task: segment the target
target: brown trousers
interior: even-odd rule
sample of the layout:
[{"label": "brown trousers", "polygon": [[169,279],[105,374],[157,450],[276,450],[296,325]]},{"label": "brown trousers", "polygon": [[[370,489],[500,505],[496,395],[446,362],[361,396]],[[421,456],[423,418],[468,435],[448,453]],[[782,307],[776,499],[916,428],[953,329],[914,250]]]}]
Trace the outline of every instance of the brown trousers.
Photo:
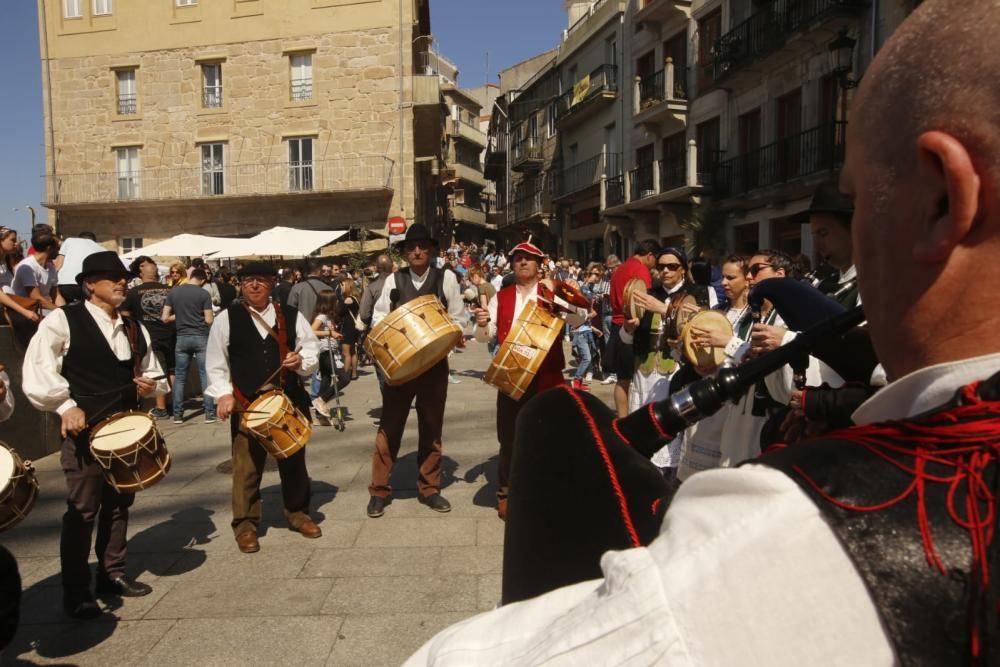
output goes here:
[{"label": "brown trousers", "polygon": [[[232,448],[233,471],[232,502],[233,513],[232,526],[236,536],[249,532],[256,532],[261,520],[262,506],[260,487],[267,456],[266,450],[254,439],[239,431],[233,439]],[[305,461],[305,447],[289,458],[277,460],[285,515],[291,528],[296,528],[305,520],[309,519],[311,484]]]},{"label": "brown trousers", "polygon": [[67,486],[67,510],[63,517],[60,547],[61,571],[64,590],[67,596],[80,597],[89,592],[91,576],[88,561],[95,522],[98,526],[94,547],[99,573],[113,579],[125,574],[125,564],[129,508],[134,500],[134,494],[121,494],[106,481],[102,468],[93,458],[88,447],[82,444],[78,447],[74,439],[68,438],[63,441],[61,452],[61,463]]},{"label": "brown trousers", "polygon": [[429,497],[440,491],[443,422],[447,393],[449,368],[446,358],[415,379],[395,387],[386,384],[384,388],[382,414],[376,438],[372,462],[372,478],[368,493],[373,496],[388,497],[392,492],[390,481],[392,470],[397,458],[410,409],[415,397],[418,422],[418,449],[417,453],[418,473],[417,488],[421,497]]}]

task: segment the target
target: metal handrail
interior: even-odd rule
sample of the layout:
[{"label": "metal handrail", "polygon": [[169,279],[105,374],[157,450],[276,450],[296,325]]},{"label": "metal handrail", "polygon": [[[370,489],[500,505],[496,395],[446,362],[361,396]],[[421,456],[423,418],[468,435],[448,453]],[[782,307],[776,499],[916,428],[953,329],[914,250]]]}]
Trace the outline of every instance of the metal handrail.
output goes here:
[{"label": "metal handrail", "polygon": [[630,171],[630,200],[635,201],[655,195],[653,162],[638,165],[638,166]]},{"label": "metal handrail", "polygon": [[624,175],[615,176],[607,178],[605,182],[605,190],[606,194],[605,199],[607,208],[614,207],[625,203],[625,198]]},{"label": "metal handrail", "polygon": [[117,102],[118,110],[118,115],[129,115],[137,113],[137,94],[134,93],[130,94],[119,94]]},{"label": "metal handrail", "polygon": [[217,86],[205,86],[203,90],[203,108],[221,108],[223,105],[223,90],[221,85]]},{"label": "metal handrail", "polygon": [[291,99],[294,101],[303,101],[312,99],[313,95],[313,80],[310,78],[305,78],[301,79],[293,79],[291,83]]},{"label": "metal handrail", "polygon": [[[297,192],[331,192],[369,190],[391,190],[394,161],[382,155],[369,157],[249,164],[226,164],[221,173],[225,196],[258,196],[290,194]],[[46,175],[47,204],[84,204],[129,201],[196,199],[219,196],[216,187],[205,188],[205,177],[218,178],[219,170],[204,170],[200,167],[154,168],[125,172],[99,172]]]},{"label": "metal handrail", "polygon": [[591,72],[589,76],[589,88],[584,97],[575,104],[573,102],[575,94],[572,88],[560,95],[557,101],[557,119],[568,115],[594,97],[605,92],[618,92],[618,65],[606,64],[600,66]]},{"label": "metal handrail", "polygon": [[617,175],[621,173],[621,153],[601,153],[569,167],[559,173],[556,182],[555,196],[560,197],[579,192],[599,183],[602,175]]}]

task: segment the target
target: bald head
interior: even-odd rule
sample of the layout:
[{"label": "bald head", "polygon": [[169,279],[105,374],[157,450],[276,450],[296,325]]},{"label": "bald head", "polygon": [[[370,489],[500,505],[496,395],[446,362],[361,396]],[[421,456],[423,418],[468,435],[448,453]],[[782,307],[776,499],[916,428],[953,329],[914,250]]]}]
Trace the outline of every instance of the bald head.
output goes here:
[{"label": "bald head", "polygon": [[892,36],[868,70],[853,104],[848,131],[846,162],[841,175],[841,190],[854,197],[853,244],[860,289],[876,349],[890,375],[897,377],[926,366],[1000,350],[1000,343],[992,333],[1000,324],[1000,315],[984,307],[1000,277],[1000,194],[997,190],[1000,148],[994,131],[1000,120],[1000,89],[982,76],[1000,66],[1000,55],[992,45],[993,36],[1000,33],[1000,0],[927,0]]}]

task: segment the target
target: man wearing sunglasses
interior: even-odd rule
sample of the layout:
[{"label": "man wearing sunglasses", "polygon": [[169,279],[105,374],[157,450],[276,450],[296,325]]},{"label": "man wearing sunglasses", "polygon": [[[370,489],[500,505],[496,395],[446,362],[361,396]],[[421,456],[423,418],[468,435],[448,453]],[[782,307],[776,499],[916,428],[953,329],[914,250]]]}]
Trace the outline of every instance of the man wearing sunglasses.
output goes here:
[{"label": "man wearing sunglasses", "polygon": [[[449,365],[446,357],[415,378],[397,386],[386,385],[382,397],[382,410],[372,458],[372,474],[369,489],[370,498],[366,511],[370,518],[381,517],[391,500],[392,489],[390,481],[411,407],[415,403],[418,418],[417,483],[419,502],[437,512],[449,512],[452,505],[440,494],[443,422],[449,379]],[[463,298],[454,272],[432,266],[436,244],[425,225],[417,223],[407,229],[403,247],[408,266],[388,276],[373,310],[373,327],[395,309],[421,296],[436,295],[454,322],[461,328],[467,321]],[[464,337],[458,344],[464,347]]]},{"label": "man wearing sunglasses", "polygon": [[[232,445],[232,526],[238,548],[245,553],[256,553],[260,548],[257,532],[262,514],[260,487],[267,455],[262,445],[239,427],[242,413],[260,394],[274,387],[279,388],[303,415],[310,415],[310,399],[302,383],[318,366],[319,343],[308,321],[293,307],[272,302],[272,295],[278,275],[274,266],[263,262],[250,262],[238,272],[243,297],[217,316],[210,331],[206,355],[206,367],[209,383],[204,393],[216,399],[216,411],[220,420],[230,419]],[[290,529],[310,539],[321,537],[321,529],[310,517],[310,482],[303,448],[290,457],[278,461],[284,511]]]},{"label": "man wearing sunglasses", "polygon": [[[654,240],[648,239],[637,243],[634,255],[620,265],[612,274],[609,297],[612,315],[612,327],[609,333],[608,352],[611,358],[610,362],[617,379],[614,391],[615,405],[618,414],[623,417],[628,414],[628,397],[634,370],[634,358],[632,346],[624,342],[620,334],[622,328],[626,321],[624,311],[624,290],[629,281],[633,279],[640,279],[648,289],[652,287],[651,271],[655,266],[661,253],[660,245]],[[637,325],[639,321],[634,321],[633,326]]]}]

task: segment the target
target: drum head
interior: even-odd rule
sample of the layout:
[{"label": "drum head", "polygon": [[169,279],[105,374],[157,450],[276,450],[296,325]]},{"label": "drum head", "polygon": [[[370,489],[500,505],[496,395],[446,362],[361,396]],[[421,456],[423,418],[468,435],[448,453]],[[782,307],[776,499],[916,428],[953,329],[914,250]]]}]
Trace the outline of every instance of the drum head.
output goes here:
[{"label": "drum head", "polygon": [[641,319],[645,313],[645,309],[634,302],[634,298],[635,294],[640,293],[646,294],[648,291],[645,284],[641,279],[633,278],[627,282],[623,292],[623,310],[627,319]]},{"label": "drum head", "polygon": [[698,313],[691,317],[683,328],[682,337],[685,358],[691,363],[701,368],[711,368],[720,366],[725,359],[725,348],[697,346],[692,344],[693,331],[694,327],[720,332],[730,337],[734,334],[732,326],[724,314],[719,311],[707,310]]},{"label": "drum head", "polygon": [[10,482],[14,475],[16,466],[14,456],[12,452],[7,447],[0,445],[0,491],[4,490]]},{"label": "drum head", "polygon": [[98,427],[91,436],[91,446],[93,450],[110,452],[135,444],[150,432],[154,426],[153,420],[145,414],[128,414],[119,418],[113,418]]},{"label": "drum head", "polygon": [[247,426],[253,428],[265,423],[282,410],[288,402],[284,394],[276,392],[261,397],[251,404],[249,410],[254,411],[247,414]]}]

